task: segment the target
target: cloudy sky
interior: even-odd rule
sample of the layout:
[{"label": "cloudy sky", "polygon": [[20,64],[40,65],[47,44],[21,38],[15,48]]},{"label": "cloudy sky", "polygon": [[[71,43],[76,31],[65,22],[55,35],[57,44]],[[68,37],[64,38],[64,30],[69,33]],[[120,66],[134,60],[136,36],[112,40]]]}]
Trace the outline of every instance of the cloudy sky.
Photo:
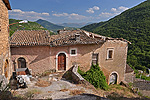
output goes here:
[{"label": "cloudy sky", "polygon": [[12,9],[13,10],[9,11],[10,18],[21,19],[26,19],[31,21],[35,21],[39,19],[44,19],[54,23],[73,23],[92,22],[96,22],[105,21],[119,14],[124,11],[137,5],[146,0],[10,0],[11,5]]}]

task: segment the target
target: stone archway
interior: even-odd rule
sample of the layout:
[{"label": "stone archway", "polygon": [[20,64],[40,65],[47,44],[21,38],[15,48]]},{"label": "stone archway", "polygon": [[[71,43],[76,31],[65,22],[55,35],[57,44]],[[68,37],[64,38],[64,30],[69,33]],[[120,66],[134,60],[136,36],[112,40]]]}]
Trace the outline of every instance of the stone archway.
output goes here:
[{"label": "stone archway", "polygon": [[17,59],[18,67],[19,68],[26,68],[26,59],[22,57],[21,57]]},{"label": "stone archway", "polygon": [[64,53],[60,53],[58,56],[58,70],[66,70],[66,55]]},{"label": "stone archway", "polygon": [[[57,52],[56,59],[56,71],[60,71],[67,70],[68,66],[68,56],[66,52],[62,51],[61,50],[58,54]],[[63,68],[64,65],[64,68],[64,69],[59,68],[60,67],[62,67]],[[62,66],[61,64],[62,62]]]},{"label": "stone archway", "polygon": [[109,80],[109,85],[112,84],[117,84],[118,78],[118,74],[116,72],[112,72],[110,75]]}]

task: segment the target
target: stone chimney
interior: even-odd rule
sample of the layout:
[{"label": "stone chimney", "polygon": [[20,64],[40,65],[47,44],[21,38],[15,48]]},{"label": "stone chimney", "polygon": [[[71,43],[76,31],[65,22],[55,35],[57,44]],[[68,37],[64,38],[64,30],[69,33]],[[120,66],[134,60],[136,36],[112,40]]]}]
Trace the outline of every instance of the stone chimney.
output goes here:
[{"label": "stone chimney", "polygon": [[80,34],[75,34],[75,41],[80,41]]}]

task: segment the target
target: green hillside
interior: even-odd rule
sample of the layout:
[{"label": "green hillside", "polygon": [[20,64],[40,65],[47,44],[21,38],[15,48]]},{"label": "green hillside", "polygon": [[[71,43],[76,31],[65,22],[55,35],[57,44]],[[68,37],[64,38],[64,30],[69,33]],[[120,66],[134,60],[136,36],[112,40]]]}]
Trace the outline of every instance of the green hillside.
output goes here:
[{"label": "green hillside", "polygon": [[100,23],[95,23],[88,25],[87,25],[81,28],[87,31],[92,31],[96,28],[101,26],[106,23],[104,22],[98,22]]},{"label": "green hillside", "polygon": [[[15,31],[20,30],[48,30],[39,24],[38,23],[29,21],[28,23],[16,24],[12,25],[9,27],[10,35],[11,36]],[[15,23],[20,21],[22,20],[10,19],[9,20],[9,24]]]},{"label": "green hillside", "polygon": [[65,28],[67,30],[73,30],[77,28],[68,27],[57,25],[45,20],[40,19],[36,21],[38,23],[47,29],[52,31],[56,33],[57,33],[57,31]]},{"label": "green hillside", "polygon": [[82,28],[83,29],[99,34],[106,36],[112,37],[117,38],[115,37],[121,38],[121,37],[128,40],[133,44],[129,45],[128,56],[127,63],[133,68],[143,70],[145,71],[147,66],[147,68],[150,68],[150,0],[148,0],[128,10],[113,18],[103,23],[104,24],[98,23],[89,25]]},{"label": "green hillside", "polygon": [[64,26],[60,26],[52,23],[45,20],[40,19],[36,21],[38,23],[44,27],[49,30],[51,30],[55,32],[57,32],[57,30],[64,29],[65,27]]}]

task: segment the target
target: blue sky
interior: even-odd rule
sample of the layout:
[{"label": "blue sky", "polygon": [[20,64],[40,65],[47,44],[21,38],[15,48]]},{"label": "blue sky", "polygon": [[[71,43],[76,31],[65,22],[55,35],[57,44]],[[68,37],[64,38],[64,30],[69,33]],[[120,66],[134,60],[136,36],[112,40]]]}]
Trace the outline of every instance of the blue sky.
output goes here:
[{"label": "blue sky", "polygon": [[96,22],[105,21],[119,14],[124,11],[137,5],[147,0],[10,0],[11,5],[12,9],[13,10],[9,11],[9,16],[10,18],[21,19],[26,19],[31,21],[35,21],[39,19],[43,19],[54,23],[75,23],[92,22]]}]

